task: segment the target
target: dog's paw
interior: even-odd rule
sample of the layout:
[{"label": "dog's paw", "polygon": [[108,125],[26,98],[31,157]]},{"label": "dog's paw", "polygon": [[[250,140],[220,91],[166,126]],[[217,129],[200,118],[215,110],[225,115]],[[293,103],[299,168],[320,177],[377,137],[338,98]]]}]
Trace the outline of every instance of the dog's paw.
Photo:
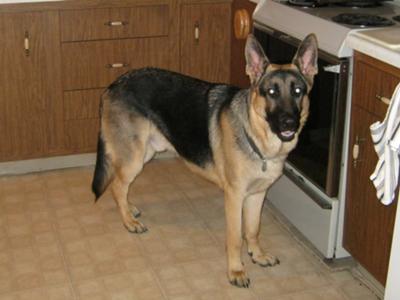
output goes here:
[{"label": "dog's paw", "polygon": [[137,207],[132,205],[131,207],[130,205],[130,211],[133,217],[137,218],[141,216],[141,212]]},{"label": "dog's paw", "polygon": [[140,234],[145,232],[148,231],[147,227],[140,222],[139,221],[131,220],[128,224],[126,223],[124,224],[127,230],[132,233],[136,233]]},{"label": "dog's paw", "polygon": [[256,255],[252,254],[254,253],[249,252],[249,254],[251,257],[253,263],[261,266],[264,267],[274,266],[275,265],[280,264],[280,262],[278,258],[274,256],[267,253],[266,254]]},{"label": "dog's paw", "polygon": [[229,282],[233,285],[242,288],[248,288],[250,284],[250,280],[247,276],[244,270],[240,270],[242,271],[229,271],[228,274]]}]

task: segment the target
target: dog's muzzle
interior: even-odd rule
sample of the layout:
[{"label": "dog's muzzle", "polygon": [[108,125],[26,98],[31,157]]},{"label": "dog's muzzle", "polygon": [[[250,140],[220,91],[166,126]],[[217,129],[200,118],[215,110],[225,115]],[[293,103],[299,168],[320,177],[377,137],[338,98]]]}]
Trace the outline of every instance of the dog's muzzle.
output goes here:
[{"label": "dog's muzzle", "polygon": [[287,141],[291,141],[294,137],[299,125],[298,121],[297,120],[294,116],[288,115],[284,114],[286,115],[281,115],[279,118],[279,130],[278,135],[281,140],[286,142]]}]

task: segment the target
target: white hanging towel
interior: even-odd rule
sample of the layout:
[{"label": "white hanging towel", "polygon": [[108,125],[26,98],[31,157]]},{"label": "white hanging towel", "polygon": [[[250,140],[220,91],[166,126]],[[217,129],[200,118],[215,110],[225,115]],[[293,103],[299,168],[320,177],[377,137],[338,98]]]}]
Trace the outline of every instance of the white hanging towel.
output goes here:
[{"label": "white hanging towel", "polygon": [[395,190],[397,186],[399,173],[400,134],[400,82],[396,88],[391,99],[385,118],[381,123],[380,121],[373,123],[370,127],[371,135],[375,150],[379,158],[374,172],[370,177],[377,191],[377,198],[385,205],[389,205],[394,200],[395,194]]}]

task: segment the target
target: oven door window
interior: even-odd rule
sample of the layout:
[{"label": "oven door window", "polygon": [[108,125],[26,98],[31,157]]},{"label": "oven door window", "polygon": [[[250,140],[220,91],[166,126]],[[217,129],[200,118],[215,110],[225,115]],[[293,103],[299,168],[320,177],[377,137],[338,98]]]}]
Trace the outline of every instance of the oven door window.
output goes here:
[{"label": "oven door window", "polygon": [[324,67],[328,66],[328,63],[319,60],[319,73],[314,80],[314,85],[310,95],[310,114],[305,126],[299,137],[299,141],[296,147],[289,155],[288,160],[292,165],[324,191],[327,192],[328,184],[328,175],[332,167],[331,154],[331,148],[332,126],[338,88],[337,85],[339,74],[324,72]]},{"label": "oven door window", "polygon": [[[314,79],[314,84],[310,96],[310,113],[306,124],[299,138],[299,141],[295,149],[289,154],[288,161],[297,171],[312,182],[323,191],[330,196],[336,196],[338,190],[332,190],[332,186],[338,186],[331,180],[338,181],[338,178],[332,178],[332,168],[340,168],[340,163],[331,159],[335,156],[332,152],[332,144],[335,143],[332,139],[335,128],[333,119],[335,115],[338,96],[338,90],[339,74],[324,71],[324,68],[332,64],[319,58],[318,63],[319,72]],[[291,62],[298,48],[255,28],[255,35],[263,47],[268,59],[273,63],[283,64]]]}]

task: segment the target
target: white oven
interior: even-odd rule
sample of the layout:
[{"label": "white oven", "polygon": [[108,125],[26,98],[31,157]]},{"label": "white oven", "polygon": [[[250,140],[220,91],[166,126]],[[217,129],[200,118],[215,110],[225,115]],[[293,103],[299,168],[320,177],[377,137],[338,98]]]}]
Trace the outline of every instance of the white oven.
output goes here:
[{"label": "white oven", "polygon": [[[308,34],[312,32],[316,34],[319,42],[319,72],[315,79],[314,85],[310,95],[310,115],[296,148],[289,156],[283,175],[269,190],[267,196],[268,201],[327,259],[341,258],[349,255],[342,246],[343,213],[345,197],[347,157],[351,94],[352,50],[345,46],[345,39],[350,32],[383,26],[400,26],[393,17],[400,14],[400,9],[395,5],[374,0],[295,0],[283,1],[261,0],[254,13],[254,33],[260,42],[271,62],[278,63],[290,62],[300,41]],[[334,20],[342,22],[358,24],[342,24]]]}]

